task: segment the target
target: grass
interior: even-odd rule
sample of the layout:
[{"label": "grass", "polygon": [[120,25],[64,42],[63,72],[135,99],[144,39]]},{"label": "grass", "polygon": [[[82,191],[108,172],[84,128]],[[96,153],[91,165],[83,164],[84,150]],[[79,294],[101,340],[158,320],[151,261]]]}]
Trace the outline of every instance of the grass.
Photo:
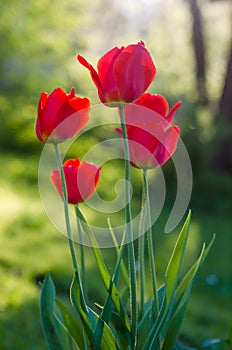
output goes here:
[{"label": "grass", "polygon": [[[37,186],[37,176],[38,158],[34,156],[13,156],[9,154],[0,154],[0,163],[4,165],[1,170],[0,189],[0,274],[1,278],[0,291],[0,349],[7,350],[43,350],[47,349],[41,328],[39,312],[40,283],[49,270],[55,282],[58,294],[62,298],[68,296],[68,290],[72,275],[71,261],[66,238],[58,232],[48,219],[41,204]],[[224,192],[218,189],[217,196],[217,203],[209,202],[205,194],[204,203],[200,191],[194,194],[192,199],[193,217],[185,262],[187,267],[197,256],[203,241],[209,242],[213,232],[217,233],[216,241],[210,254],[196,281],[194,289],[181,334],[182,339],[193,346],[199,346],[206,338],[227,337],[232,316],[231,241],[231,217],[221,209],[220,195],[225,202],[229,212],[229,202]],[[164,211],[153,227],[156,243],[155,249],[159,283],[162,283],[163,273],[175,241],[180,225],[172,234],[166,235],[162,233],[169,210],[167,205]],[[90,299],[101,303],[104,290],[90,248],[85,247],[88,268],[87,277]],[[107,249],[103,251],[109,269],[115,260],[111,249]],[[228,190],[228,199],[230,194]]]}]

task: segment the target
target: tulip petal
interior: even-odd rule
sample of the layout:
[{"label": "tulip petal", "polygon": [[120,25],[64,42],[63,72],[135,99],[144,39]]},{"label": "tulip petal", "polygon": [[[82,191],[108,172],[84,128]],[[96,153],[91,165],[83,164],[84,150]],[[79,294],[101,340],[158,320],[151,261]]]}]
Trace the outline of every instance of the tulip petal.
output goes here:
[{"label": "tulip petal", "polygon": [[158,162],[160,166],[162,165],[172,156],[176,149],[180,132],[180,131],[179,127],[175,126],[171,126],[171,127],[167,129],[163,136],[162,140],[160,140],[159,144],[153,153]]},{"label": "tulip petal", "polygon": [[74,136],[78,132],[82,129],[89,119],[89,115],[90,103],[87,98],[82,98],[76,97],[69,100],[63,104],[59,111],[55,124],[55,128],[53,132],[55,138],[59,140],[64,140]]},{"label": "tulip petal", "polygon": [[137,142],[147,149],[152,153],[158,144],[158,141],[156,137],[150,132],[141,126],[142,127],[132,126],[128,126],[127,132],[128,136],[128,139]]},{"label": "tulip petal", "polygon": [[73,98],[74,96],[75,98],[75,88],[73,87],[70,92],[69,95],[69,99]]},{"label": "tulip petal", "polygon": [[[100,173],[101,167],[97,167],[93,164],[88,162],[82,162],[77,158],[75,159],[69,159],[63,164],[63,168],[65,177],[68,197],[68,203],[72,204],[76,204],[85,200],[91,196],[95,190],[98,182]],[[58,169],[54,169],[51,173],[50,177],[53,184],[56,189],[60,195],[63,200],[63,190],[61,178],[60,173]]]},{"label": "tulip petal", "polygon": [[166,117],[168,113],[169,109],[169,106],[167,101],[162,95],[156,94],[144,93],[135,103],[135,104],[144,106],[145,107],[159,114],[164,117]]},{"label": "tulip petal", "polygon": [[82,201],[90,197],[93,193],[94,192],[99,179],[99,173],[101,168],[97,168],[94,164],[83,161],[80,165],[77,176],[78,190],[80,197]]},{"label": "tulip petal", "polygon": [[67,167],[70,166],[78,168],[80,164],[80,159],[76,158],[77,159],[68,159],[68,160],[64,162],[63,167]]},{"label": "tulip petal", "polygon": [[89,118],[88,114],[90,109],[90,101],[86,98],[80,98],[75,96],[75,88],[71,89],[70,93],[66,93],[62,88],[57,88],[49,95],[43,92],[40,97],[38,105],[38,115],[36,123],[36,132],[38,139],[42,142],[61,142],[75,135],[87,122]]},{"label": "tulip petal", "polygon": [[38,114],[39,118],[41,118],[43,110],[46,104],[49,97],[49,94],[45,92],[42,92],[40,98],[38,105]]},{"label": "tulip petal", "polygon": [[60,88],[57,88],[50,94],[44,107],[42,115],[40,119],[40,124],[41,130],[46,130],[46,136],[48,137],[52,132],[56,123],[57,114],[64,103],[68,100],[68,96],[64,90]]},{"label": "tulip petal", "polygon": [[[129,142],[131,161],[131,165],[146,169],[153,168],[163,164],[172,156],[176,148],[180,132],[179,128],[177,126],[173,126],[168,120],[169,116],[173,117],[175,112],[180,106],[181,102],[179,100],[172,108],[169,115],[166,117],[169,108],[166,99],[161,95],[153,95],[146,93],[134,103],[125,106],[125,117]],[[116,131],[121,132],[118,128]]]},{"label": "tulip petal", "polygon": [[63,200],[63,195],[62,184],[61,177],[58,169],[54,169],[54,171],[53,169],[50,175],[50,178],[55,188]]},{"label": "tulip petal", "polygon": [[101,82],[103,91],[104,92],[105,100],[110,102],[115,101],[120,101],[120,96],[117,85],[116,84],[114,76],[114,64],[117,58],[121,53],[123,49],[123,47],[119,49],[119,48],[115,47],[108,52],[100,58],[97,65],[99,78]]},{"label": "tulip petal", "polygon": [[166,117],[168,118],[166,118],[169,123],[172,123],[176,110],[177,111],[181,105],[181,101],[177,101],[176,103],[171,109],[168,116]]},{"label": "tulip petal", "polygon": [[145,91],[151,83],[155,77],[156,69],[151,57],[149,53],[141,43],[136,45],[130,45],[125,48],[118,56],[114,64],[114,75],[116,84],[120,93],[120,97],[122,101],[128,102],[132,102],[138,99]]},{"label": "tulip petal", "polygon": [[79,55],[78,54],[77,58],[80,63],[89,70],[93,81],[95,85],[98,90],[99,97],[100,99],[103,103],[106,102],[104,96],[104,91],[98,74],[94,68],[83,56]]},{"label": "tulip petal", "polygon": [[115,128],[116,131],[121,135],[122,135],[122,129],[120,128]]},{"label": "tulip petal", "polygon": [[36,134],[38,138],[41,142],[44,142],[44,138],[41,132],[41,121],[43,117],[43,112],[44,106],[45,106],[49,96],[50,95],[42,91],[38,105],[38,117],[36,123]]}]

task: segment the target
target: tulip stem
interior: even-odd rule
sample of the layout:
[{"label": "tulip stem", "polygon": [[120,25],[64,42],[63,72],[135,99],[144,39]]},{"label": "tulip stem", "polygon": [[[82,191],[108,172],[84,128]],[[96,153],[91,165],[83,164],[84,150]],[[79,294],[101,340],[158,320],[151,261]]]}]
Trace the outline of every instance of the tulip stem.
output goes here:
[{"label": "tulip stem", "polygon": [[155,313],[155,318],[157,317],[159,310],[158,297],[157,286],[156,267],[155,265],[154,250],[153,242],[152,231],[151,217],[150,206],[149,193],[148,182],[147,171],[145,168],[144,173],[144,187],[146,195],[146,209],[147,223],[148,231],[147,229],[148,249],[149,260],[151,275],[152,288],[153,292]]},{"label": "tulip stem", "polygon": [[80,287],[82,303],[84,309],[86,313],[88,310],[86,303],[84,291],[80,274],[74,245],[71,228],[69,215],[68,200],[68,196],[66,183],[65,176],[63,168],[61,156],[58,144],[54,142],[54,147],[56,155],[62,183],[63,196],[64,208],[65,218],[66,228],[68,239],[71,256],[74,270],[77,278],[78,283]]},{"label": "tulip stem", "polygon": [[128,240],[128,262],[130,282],[130,307],[132,322],[132,327],[134,331],[135,335],[135,344],[136,342],[137,318],[137,307],[136,284],[136,278],[135,257],[133,240],[132,219],[130,200],[131,196],[130,187],[130,157],[129,146],[126,127],[125,120],[124,110],[124,106],[120,105],[119,109],[120,113],[120,118],[121,122],[122,132],[124,142],[125,162],[125,177],[126,181],[125,188],[125,204],[126,202],[125,211],[126,229]]},{"label": "tulip stem", "polygon": [[144,313],[145,289],[146,289],[145,266],[145,259],[144,255],[145,245],[145,234],[144,236],[145,231],[146,215],[145,208],[146,192],[144,186],[143,187],[142,191],[141,210],[139,228],[139,243],[138,247],[139,265],[139,273],[140,293],[140,319],[141,319]]},{"label": "tulip stem", "polygon": [[62,162],[61,156],[58,144],[54,142],[54,147],[56,155],[62,183],[63,196],[64,208],[65,218],[66,228],[69,244],[70,251],[73,265],[75,271],[79,274],[79,271],[74,244],[71,229],[70,221],[69,217],[68,198],[66,183]]},{"label": "tulip stem", "polygon": [[[83,289],[85,295],[87,298],[86,289],[87,291],[86,284],[86,279],[85,262],[85,258],[83,242],[83,238],[82,229],[79,218],[77,216],[77,227],[79,235],[79,240],[80,240],[79,244],[80,250],[80,261],[81,273]],[[77,203],[76,206],[78,205]]]}]

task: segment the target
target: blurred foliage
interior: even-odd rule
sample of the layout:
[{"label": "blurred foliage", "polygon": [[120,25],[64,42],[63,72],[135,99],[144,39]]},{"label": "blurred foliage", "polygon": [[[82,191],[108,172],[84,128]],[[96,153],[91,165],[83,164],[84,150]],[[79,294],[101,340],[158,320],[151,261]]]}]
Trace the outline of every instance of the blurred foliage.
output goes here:
[{"label": "blurred foliage", "polygon": [[[153,1],[145,0],[132,1],[98,0],[93,4],[88,1],[73,0],[56,2],[46,0],[29,2],[13,0],[1,4],[0,36],[3,44],[0,48],[0,114],[1,118],[0,143],[4,148],[19,151],[28,152],[41,149],[32,131],[35,123],[37,104],[41,91],[51,92],[58,85],[68,90],[75,86],[79,94],[89,96],[93,104],[98,103],[97,94],[87,72],[76,61],[77,52],[83,54],[95,64],[98,57],[113,46],[144,40],[157,65],[157,75],[150,89],[153,92],[164,93],[172,105],[177,99],[183,100],[183,106],[176,121],[191,134],[191,126],[196,126],[202,143],[201,133],[208,129],[214,121],[214,112],[223,84],[230,39],[230,2],[212,3],[205,0],[201,2],[201,9],[203,14],[207,52],[207,89],[210,95],[211,105],[206,111],[205,119],[210,121],[203,127],[198,122],[198,117],[197,94],[195,83],[194,59],[191,38],[191,17],[188,1],[180,0]],[[215,136],[215,130],[210,137]]]},{"label": "blurred foliage", "polygon": [[0,68],[1,72],[0,91],[0,106],[1,124],[0,135],[1,143],[5,148],[17,151],[29,152],[39,148],[33,131],[36,117],[37,102],[42,91],[50,92],[59,85],[69,91],[76,82],[76,75],[73,68],[77,51],[84,47],[86,39],[80,33],[82,27],[86,25],[84,13],[89,2],[73,1],[62,1],[58,2],[45,0],[41,1],[11,1],[1,3],[1,12],[0,31],[1,39],[4,44],[0,49]]},{"label": "blurred foliage", "polygon": [[[38,99],[42,91],[50,92],[59,85],[69,91],[73,85],[80,96],[88,96],[93,104],[99,103],[96,90],[87,71],[76,62],[76,53],[81,53],[95,65],[99,56],[112,47],[144,40],[157,65],[157,75],[149,91],[165,94],[171,106],[180,98],[183,106],[176,116],[176,123],[181,127],[183,139],[190,154],[194,176],[193,196],[190,205],[193,210],[193,221],[188,250],[189,263],[198,251],[202,240],[209,241],[213,232],[217,233],[216,243],[197,281],[182,333],[183,341],[196,347],[207,339],[218,337],[226,339],[231,318],[232,273],[231,268],[231,176],[212,173],[210,161],[217,145],[218,126],[214,121],[225,76],[227,57],[231,39],[231,1],[200,1],[204,24],[207,54],[207,87],[210,103],[207,107],[199,106],[195,81],[194,59],[191,38],[191,19],[188,0],[97,0],[93,2],[76,0],[41,0],[1,1],[0,24],[1,43],[0,48],[0,150],[1,173],[0,178],[0,268],[1,283],[0,292],[0,349],[37,350],[46,349],[40,326],[38,308],[39,284],[46,272],[50,270],[61,297],[65,298],[71,278],[70,260],[66,239],[58,234],[45,215],[39,197],[37,181],[37,170],[42,146],[37,140],[34,131]],[[168,196],[163,214],[154,227],[154,232],[157,236],[157,265],[160,275],[169,255],[176,237],[176,231],[166,237],[162,232],[175,196],[174,180],[175,174],[170,161],[163,169],[168,185]],[[70,156],[84,155],[87,150],[106,137],[108,129],[101,127],[83,135],[69,152]],[[109,162],[102,173],[99,190],[103,198],[111,199],[108,189],[113,187],[124,168],[120,162]],[[88,272],[89,286],[91,299],[100,303],[103,292],[90,251],[86,248],[89,254]],[[140,176],[134,171],[133,178],[136,185],[134,211],[138,208]],[[109,268],[114,260],[111,250],[104,251]],[[107,137],[117,137],[112,130]],[[222,137],[230,131],[223,129]]]}]

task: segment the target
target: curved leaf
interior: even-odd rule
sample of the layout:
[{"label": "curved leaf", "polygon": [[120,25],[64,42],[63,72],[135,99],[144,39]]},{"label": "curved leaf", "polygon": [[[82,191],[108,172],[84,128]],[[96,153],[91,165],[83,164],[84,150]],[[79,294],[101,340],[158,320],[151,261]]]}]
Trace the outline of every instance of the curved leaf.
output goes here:
[{"label": "curved leaf", "polygon": [[200,256],[197,261],[194,265],[195,267],[188,281],[188,284],[184,285],[184,287],[183,292],[181,297],[178,301],[178,306],[174,314],[171,318],[170,322],[162,349],[163,350],[169,350],[173,348],[176,342],[184,317],[190,296],[190,295],[192,288],[194,279],[201,263],[204,253],[205,249],[204,245],[203,247]]},{"label": "curved leaf", "polygon": [[47,275],[42,286],[40,302],[40,310],[43,328],[44,333],[50,350],[81,350],[63,323],[58,318],[55,314],[54,310],[55,304],[55,287],[49,273]]},{"label": "curved leaf", "polygon": [[[116,339],[110,328],[92,309],[88,308],[88,313],[86,314],[81,305],[80,294],[80,288],[76,274],[75,275],[71,287],[70,291],[71,295],[71,300],[75,308],[80,314],[82,318],[87,332],[91,340],[91,344],[92,344],[99,350],[108,350],[109,348],[113,350],[118,350],[117,340]],[[101,322],[102,326],[101,335],[97,334],[97,328],[98,322]]]},{"label": "curved leaf", "polygon": [[63,321],[68,330],[77,343],[80,347],[82,349],[86,349],[85,344],[90,342],[87,339],[86,332],[85,334],[84,328],[79,315],[77,320],[66,307],[60,300],[56,300],[56,305],[58,305],[61,315]]},{"label": "curved leaf", "polygon": [[171,257],[165,274],[166,296],[166,302],[167,304],[172,300],[178,280],[180,270],[186,246],[188,236],[190,220],[191,218],[191,213],[189,210],[189,213],[182,229],[179,236]]},{"label": "curved leaf", "polygon": [[191,210],[189,213],[181,231],[178,238],[171,257],[165,274],[165,300],[164,300],[157,318],[148,336],[145,344],[143,350],[150,350],[154,349],[157,339],[160,335],[163,326],[170,315],[172,309],[173,303],[173,299],[175,292],[178,280],[180,270],[186,246],[188,235],[191,216]]}]

